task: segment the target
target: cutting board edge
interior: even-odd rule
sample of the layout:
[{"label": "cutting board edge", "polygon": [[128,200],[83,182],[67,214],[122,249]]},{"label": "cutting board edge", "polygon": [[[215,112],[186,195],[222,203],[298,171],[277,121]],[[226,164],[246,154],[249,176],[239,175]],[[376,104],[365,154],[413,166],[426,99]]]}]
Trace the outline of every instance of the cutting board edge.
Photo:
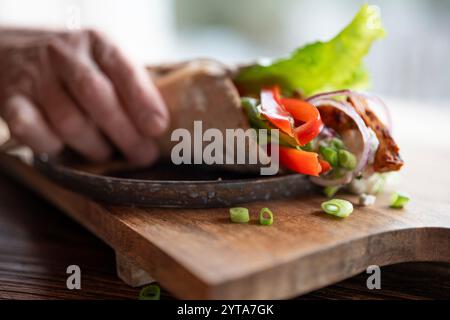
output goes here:
[{"label": "cutting board edge", "polygon": [[[8,155],[0,152],[0,167],[4,169],[4,173],[25,186],[61,210],[66,215],[78,223],[86,228],[115,250],[116,255],[125,256],[130,259],[130,263],[143,270],[153,277],[164,283],[166,289],[174,289],[179,281],[187,284],[186,291],[189,292],[194,289],[201,293],[208,291],[209,283],[198,277],[178,262],[176,258],[166,253],[153,243],[149,243],[141,234],[134,232],[132,234],[134,240],[138,243],[144,242],[151,247],[145,251],[146,255],[142,255],[138,249],[129,251],[125,249],[129,244],[117,242],[114,237],[110,236],[107,230],[113,220],[114,227],[121,232],[125,232],[126,225],[119,219],[113,215],[114,219],[100,223],[91,219],[93,218],[86,218],[87,213],[98,218],[102,217],[106,210],[100,204],[60,187],[35,170],[30,165],[25,163],[15,156]],[[145,261],[158,260],[153,257],[158,256],[161,264],[170,263],[172,273],[175,270],[178,276],[174,278],[173,275],[165,276],[164,273],[165,268],[158,269],[163,272],[162,277],[155,269],[153,264],[143,263]],[[71,206],[67,206],[64,202],[68,199],[72,200]],[[180,291],[177,285],[177,290],[173,291],[175,296]],[[180,296],[185,296],[182,290]],[[152,254],[148,254],[151,250]]]},{"label": "cutting board edge", "polygon": [[[26,173],[7,172],[12,176],[39,193],[52,203],[60,208],[73,219],[93,232],[117,251],[122,252],[126,251],[136,262],[138,266],[160,281],[167,289],[172,290],[178,298],[199,299],[253,299],[274,298],[278,299],[291,297],[308,292],[355,275],[364,270],[366,266],[355,267],[344,274],[336,274],[313,284],[305,285],[303,281],[295,281],[304,284],[302,288],[291,285],[274,291],[273,288],[280,284],[286,286],[286,282],[277,278],[276,274],[282,274],[289,271],[295,280],[295,273],[292,269],[303,267],[310,270],[321,270],[316,268],[306,267],[310,260],[317,260],[316,255],[331,256],[345,247],[343,243],[339,245],[330,247],[306,256],[300,257],[294,261],[289,261],[269,270],[265,269],[231,279],[224,278],[220,281],[206,280],[197,276],[187,268],[177,263],[176,258],[169,255],[153,244],[152,245],[154,252],[143,256],[137,249],[125,250],[123,243],[118,243],[113,239],[107,236],[107,232],[100,230],[90,222],[83,221],[76,213],[71,212],[72,208],[65,207],[62,200],[47,192],[37,189],[31,185],[30,177],[20,176]],[[400,230],[396,230],[380,233],[386,235],[394,234],[398,232],[413,232],[417,235],[409,238],[415,239],[416,246],[426,244],[431,247],[421,248],[423,254],[434,252],[429,240],[443,233],[446,238],[446,242],[450,244],[450,229],[435,227],[419,227],[409,226]],[[445,258],[414,255],[378,262],[380,266],[403,262],[416,261],[439,261],[450,262],[450,248],[446,248]],[[104,211],[100,205],[70,192],[54,186],[60,190],[62,195],[68,195],[82,200],[83,204],[74,210]],[[32,171],[36,180],[40,175],[27,165],[7,156],[10,166],[23,166],[23,169]],[[177,278],[172,274],[164,274],[164,262],[176,267]],[[160,257],[159,266],[148,264],[149,258],[156,260],[154,256]],[[358,247],[368,239],[364,237],[353,241]],[[255,282],[264,284],[265,288],[252,288],[250,284]],[[317,279],[315,275],[309,275],[304,278]],[[134,236],[139,235],[136,241],[140,242],[141,235],[135,232]],[[345,253],[340,253],[336,256],[352,256]],[[49,185],[54,184],[41,176]],[[114,219],[121,223],[122,227],[126,227],[120,220]],[[180,280],[186,285],[180,287]],[[275,273],[275,277],[270,277],[270,273]],[[101,228],[107,228],[108,222]],[[370,237],[379,237],[378,233]],[[2,165],[4,168],[6,162],[2,161]],[[353,245],[346,247],[354,249]],[[435,248],[440,247],[435,243]],[[244,288],[241,283],[246,283]],[[119,250],[115,248],[122,246]],[[271,279],[270,283],[266,279]],[[424,236],[427,240],[423,241]]]},{"label": "cutting board edge", "polygon": [[[279,265],[275,268],[264,269],[235,279],[228,279],[211,287],[206,296],[189,295],[187,299],[285,299],[308,293],[354,276],[366,270],[368,266],[375,265],[381,267],[395,264],[411,262],[445,262],[450,263],[450,228],[444,227],[431,227],[413,228],[408,227],[403,229],[387,231],[382,233],[356,239],[350,243],[333,246],[324,249]],[[294,287],[290,290],[285,288],[272,290],[284,282],[275,275],[285,272],[293,273],[297,269],[302,269],[302,266],[305,270],[316,271],[318,275],[308,274],[303,277],[302,288]],[[340,273],[332,274],[320,271],[320,266],[312,267],[307,264],[320,260],[325,265],[327,260],[331,262],[342,263],[342,259],[335,257],[346,257],[354,260],[355,265],[350,270]],[[376,248],[379,252],[370,254],[370,259],[359,258],[352,256],[352,252],[360,251],[364,244],[373,241],[382,241],[383,245],[377,244]],[[386,245],[395,243],[391,237],[403,237],[410,241],[400,242],[404,245],[398,247],[394,245],[388,249],[397,251],[384,256],[382,252]],[[262,283],[271,288],[270,295],[266,294],[268,290],[252,288],[247,283]],[[319,274],[331,276],[325,280],[311,285],[304,285],[308,280],[321,278]],[[447,243],[447,248],[443,250],[435,250],[441,243]],[[244,290],[259,294],[236,295]],[[243,288],[239,284],[243,282],[247,284],[247,288]],[[340,270],[339,266],[335,266],[335,270]]]}]

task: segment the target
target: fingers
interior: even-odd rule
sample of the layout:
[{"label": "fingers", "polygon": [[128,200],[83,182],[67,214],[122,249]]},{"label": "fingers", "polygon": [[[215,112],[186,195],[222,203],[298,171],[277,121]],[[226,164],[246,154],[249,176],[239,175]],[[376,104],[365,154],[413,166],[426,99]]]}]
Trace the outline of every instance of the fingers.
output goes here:
[{"label": "fingers", "polygon": [[16,95],[7,100],[1,109],[1,115],[6,122],[7,122],[12,135],[20,142],[32,148],[34,152],[41,153],[56,154],[62,150],[63,146],[62,142],[46,123],[43,117],[36,106],[31,101],[25,97],[20,95]]},{"label": "fingers", "polygon": [[106,161],[110,156],[112,152],[111,148],[108,143],[89,119],[85,117],[75,104],[71,98],[65,91],[63,87],[53,77],[45,82],[45,90],[44,94],[40,94],[38,98],[41,106],[44,111],[47,118],[56,132],[63,141],[69,146],[91,161],[98,162]]},{"label": "fingers", "polygon": [[157,151],[156,146],[152,140],[142,138],[132,122],[124,111],[112,84],[109,80],[87,56],[81,56],[69,51],[66,47],[55,44],[50,49],[51,57],[60,78],[66,85],[79,104],[98,126],[132,163],[140,165],[144,165],[153,162],[157,156]]},{"label": "fingers", "polygon": [[169,117],[167,109],[161,96],[151,80],[145,69],[136,67],[123,53],[123,52],[104,36],[92,31],[90,34],[92,39],[94,56],[98,64],[111,80],[120,96],[121,100],[126,108],[129,115],[137,127],[144,136],[157,136],[164,132],[168,125]]}]

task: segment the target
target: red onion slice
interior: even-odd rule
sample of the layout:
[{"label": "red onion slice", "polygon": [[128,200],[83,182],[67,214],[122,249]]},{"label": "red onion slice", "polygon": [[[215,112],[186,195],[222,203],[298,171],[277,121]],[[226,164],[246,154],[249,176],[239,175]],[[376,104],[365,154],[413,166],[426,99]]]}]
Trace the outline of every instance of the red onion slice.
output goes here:
[{"label": "red onion slice", "polygon": [[348,96],[352,95],[353,92],[350,90],[337,90],[339,91],[334,91],[317,94],[307,98],[306,101],[309,102],[313,100],[321,99],[334,98],[340,96]]},{"label": "red onion slice", "polygon": [[331,106],[341,111],[353,120],[356,125],[358,130],[361,135],[363,143],[363,149],[359,157],[357,165],[355,169],[342,177],[342,178],[332,180],[321,177],[312,177],[312,181],[317,184],[323,186],[336,186],[350,183],[353,177],[359,176],[363,171],[368,161],[370,150],[369,140],[370,138],[370,134],[366,125],[363,120],[352,106],[351,107],[347,101],[337,101],[330,98],[334,96],[330,94],[324,94],[308,99],[308,102],[319,108],[325,106]]},{"label": "red onion slice", "polygon": [[[339,91],[334,91],[323,93],[318,94],[310,97],[305,100],[309,102],[314,100],[321,99],[335,98],[341,96],[354,97],[363,99],[371,101],[379,105],[383,110],[385,114],[386,118],[386,124],[389,130],[392,131],[392,118],[389,109],[382,99],[377,96],[370,94],[366,93],[362,93],[350,90],[337,90]],[[363,111],[365,110],[358,104],[356,107]]]}]

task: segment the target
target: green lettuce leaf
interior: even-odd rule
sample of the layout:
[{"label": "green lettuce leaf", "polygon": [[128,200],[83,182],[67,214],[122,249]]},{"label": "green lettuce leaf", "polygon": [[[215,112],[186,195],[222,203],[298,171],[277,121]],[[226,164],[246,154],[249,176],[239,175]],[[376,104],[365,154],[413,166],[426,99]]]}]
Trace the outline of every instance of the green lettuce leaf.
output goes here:
[{"label": "green lettuce leaf", "polygon": [[349,25],[333,39],[327,42],[317,42],[298,49],[286,58],[279,59],[268,65],[255,65],[241,70],[235,78],[235,82],[242,92],[250,94],[257,93],[261,87],[275,84],[280,85],[285,92],[292,92],[297,90],[308,96],[319,92],[343,89],[358,89],[367,87],[369,83],[368,71],[364,68],[362,61],[369,51],[374,41],[385,36],[385,32],[382,25],[378,8],[365,4],[360,10]]}]

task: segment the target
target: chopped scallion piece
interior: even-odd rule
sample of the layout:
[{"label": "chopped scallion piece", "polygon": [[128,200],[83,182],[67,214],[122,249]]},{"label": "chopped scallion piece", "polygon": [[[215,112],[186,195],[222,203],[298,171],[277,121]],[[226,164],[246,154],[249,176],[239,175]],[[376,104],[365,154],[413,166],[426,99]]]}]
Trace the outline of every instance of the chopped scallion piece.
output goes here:
[{"label": "chopped scallion piece", "polygon": [[344,149],[345,147],[344,143],[341,139],[337,138],[333,138],[330,143],[330,146],[336,149]]},{"label": "chopped scallion piece", "polygon": [[351,152],[344,150],[339,150],[338,155],[339,153],[339,165],[343,168],[350,170],[352,170],[356,168],[357,162],[356,158]]},{"label": "chopped scallion piece", "polygon": [[273,214],[269,208],[264,208],[260,210],[259,220],[261,225],[265,225],[268,226],[273,224]]},{"label": "chopped scallion piece", "polygon": [[336,194],[340,189],[340,187],[338,186],[327,186],[329,187],[325,187],[323,191],[325,196],[329,198],[331,198],[336,195]]},{"label": "chopped scallion piece", "polygon": [[230,218],[233,223],[248,223],[250,219],[249,216],[249,210],[246,208],[232,208],[228,211],[230,211]]},{"label": "chopped scallion piece", "polygon": [[338,154],[336,150],[332,148],[323,146],[320,146],[320,150],[319,150],[325,161],[326,160],[332,167],[336,167],[338,164],[339,163]]},{"label": "chopped scallion piece", "polygon": [[345,218],[349,216],[353,211],[353,206],[351,202],[344,200],[338,199],[334,199],[329,201],[322,203],[322,209],[328,214],[336,216],[341,218]]},{"label": "chopped scallion piece", "polygon": [[160,287],[157,285],[153,285],[153,284],[143,288],[140,292],[139,296],[139,300],[160,300]]},{"label": "chopped scallion piece", "polygon": [[396,209],[403,209],[406,204],[410,201],[410,197],[408,195],[396,192],[392,194],[391,199],[390,207]]},{"label": "chopped scallion piece", "polygon": [[311,152],[312,151],[314,150],[314,145],[313,141],[308,142],[305,146],[301,147],[302,150]]},{"label": "chopped scallion piece", "polygon": [[331,170],[330,178],[334,179],[338,179],[343,177],[346,173],[346,170],[342,169],[343,168],[335,167],[337,168],[333,168],[332,172]]}]

